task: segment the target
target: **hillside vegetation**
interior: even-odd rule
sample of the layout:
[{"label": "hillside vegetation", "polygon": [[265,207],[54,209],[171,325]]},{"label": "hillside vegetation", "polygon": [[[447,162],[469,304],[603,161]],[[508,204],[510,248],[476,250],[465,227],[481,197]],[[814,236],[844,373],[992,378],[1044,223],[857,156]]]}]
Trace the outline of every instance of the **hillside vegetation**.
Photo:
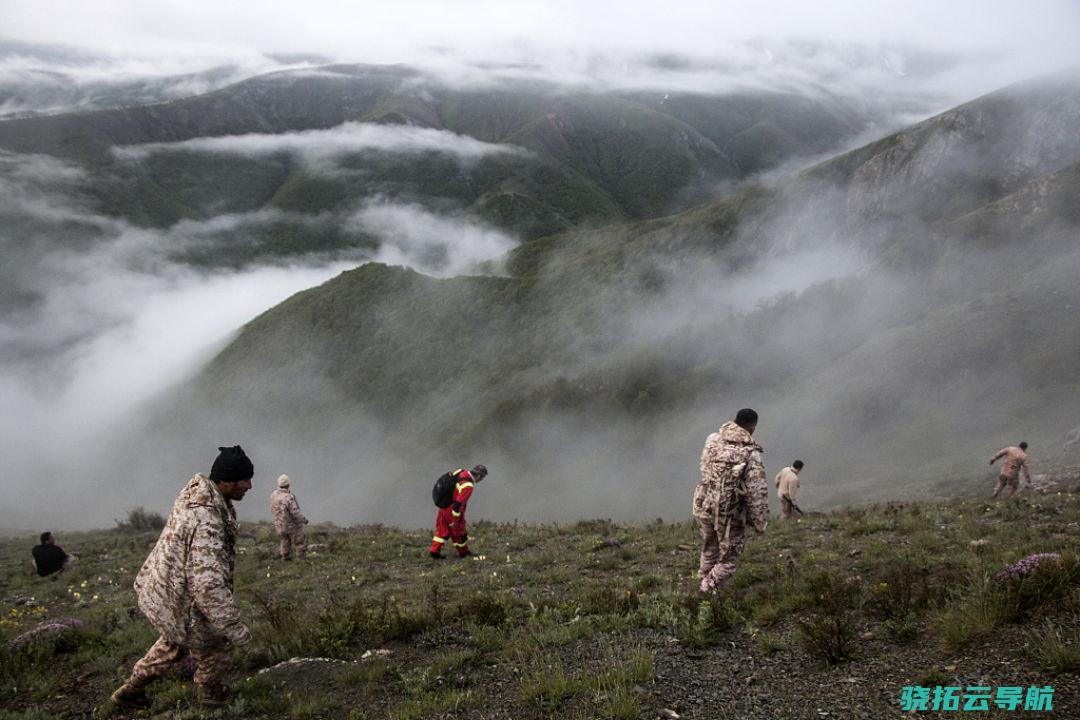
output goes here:
[{"label": "hillside vegetation", "polygon": [[[425,556],[431,533],[372,526],[313,528],[310,558],[285,564],[276,559],[276,539],[268,525],[242,523],[236,585],[240,606],[255,635],[254,643],[236,653],[234,701],[222,711],[199,712],[190,678],[182,674],[153,686],[150,717],[317,718],[653,718],[661,708],[697,718],[876,718],[897,715],[902,686],[1054,686],[1053,712],[1029,717],[1070,717],[1080,705],[1080,488],[1066,484],[1063,492],[1021,496],[1012,502],[987,502],[982,496],[941,503],[890,503],[806,516],[750,538],[745,558],[731,585],[712,600],[696,593],[697,533],[688,523],[620,524],[605,520],[539,525],[476,522],[470,534],[476,558],[433,563]],[[0,717],[7,719],[117,717],[104,700],[155,637],[149,623],[133,614],[132,578],[157,537],[155,533],[114,530],[60,535],[65,548],[81,558],[74,569],[51,581],[28,576],[29,537],[0,544],[4,614],[0,624]],[[61,638],[12,649],[12,639],[44,622],[78,618],[83,626]],[[1007,565],[1039,552],[1058,552],[1063,559],[1019,580],[994,580]],[[979,717],[1012,717],[996,710]]]},{"label": "hillside vegetation", "polygon": [[[0,121],[0,148],[13,153],[51,155],[74,163],[89,173],[84,200],[102,215],[161,229],[182,221],[267,210],[298,214],[310,223],[293,218],[246,230],[246,243],[221,233],[211,250],[177,255],[190,262],[248,264],[265,258],[362,248],[377,244],[371,235],[349,228],[344,218],[366,200],[418,203],[432,209],[465,211],[521,238],[541,237],[579,226],[669,213],[714,196],[719,183],[736,183],[788,161],[837,149],[875,118],[836,99],[757,91],[716,95],[657,92],[587,92],[539,82],[503,83],[479,89],[449,86],[404,66],[341,66],[260,76],[204,95],[148,105]],[[515,154],[491,154],[466,162],[439,151],[408,152],[378,148],[338,150],[332,167],[315,167],[286,151],[253,155],[168,144],[257,133],[270,137],[336,128],[350,122],[439,130],[522,151]],[[165,144],[136,160],[117,156],[114,151],[152,143]]]},{"label": "hillside vegetation", "polygon": [[[1075,422],[1080,342],[1074,318],[1079,302],[1075,207],[1080,195],[1075,169],[1080,145],[1061,115],[1080,120],[1080,87],[1069,77],[1001,91],[765,188],[753,187],[673,216],[538,239],[513,250],[505,265],[510,276],[432,279],[406,269],[368,264],[291,299],[252,321],[209,365],[194,387],[205,398],[233,398],[252,412],[202,420],[205,441],[250,417],[290,449],[279,457],[309,457],[304,445],[321,438],[334,448],[372,425],[387,433],[379,453],[405,458],[403,474],[412,475],[427,460],[464,452],[498,456],[519,488],[541,474],[589,470],[624,481],[671,512],[663,485],[653,480],[680,466],[688,477],[704,436],[743,404],[763,410],[762,434],[767,448],[814,456],[831,500],[939,491],[945,477],[974,477],[975,459],[1022,435],[1050,454]],[[362,444],[319,467],[319,476],[361,477],[372,453]],[[824,281],[782,292],[785,272],[806,273],[800,265],[819,265]],[[615,497],[612,512],[630,512],[633,499]],[[387,480],[367,476],[372,486],[389,487]]]}]

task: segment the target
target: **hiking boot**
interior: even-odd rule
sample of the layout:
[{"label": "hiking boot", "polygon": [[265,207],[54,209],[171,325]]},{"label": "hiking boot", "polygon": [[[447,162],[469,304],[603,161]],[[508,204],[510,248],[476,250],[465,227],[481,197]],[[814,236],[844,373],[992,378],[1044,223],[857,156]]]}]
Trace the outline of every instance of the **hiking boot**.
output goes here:
[{"label": "hiking boot", "polygon": [[134,686],[130,682],[126,682],[111,695],[110,699],[116,706],[131,709],[145,709],[151,707],[151,702],[145,693],[144,688]]},{"label": "hiking boot", "polygon": [[474,555],[471,551],[467,550],[466,551],[459,553],[459,557],[464,558]]},{"label": "hiking boot", "polygon": [[432,560],[444,560],[447,558],[438,552],[430,551],[429,554]]},{"label": "hiking boot", "polygon": [[198,702],[202,705],[223,705],[228,702],[230,695],[230,691],[228,687],[222,684],[208,684],[197,686],[197,696]]}]

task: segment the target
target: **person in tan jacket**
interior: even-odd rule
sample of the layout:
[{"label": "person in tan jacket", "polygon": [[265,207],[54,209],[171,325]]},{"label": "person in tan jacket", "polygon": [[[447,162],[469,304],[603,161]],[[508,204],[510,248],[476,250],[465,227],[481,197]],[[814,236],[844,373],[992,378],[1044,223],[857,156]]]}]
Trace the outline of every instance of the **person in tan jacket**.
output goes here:
[{"label": "person in tan jacket", "polygon": [[1008,487],[1007,497],[1011,497],[1019,488],[1019,476],[1022,471],[1028,484],[1032,483],[1031,479],[1026,450],[1028,446],[1026,442],[1020,442],[1018,446],[1012,446],[1001,449],[988,461],[991,466],[999,459],[1004,458],[998,481],[992,493],[992,497],[996,498],[1002,490]]},{"label": "person in tan jacket", "polygon": [[306,553],[306,540],[304,526],[309,522],[300,509],[297,499],[291,490],[289,476],[282,474],[277,481],[277,488],[271,493],[271,509],[275,531],[280,537],[279,554],[282,560],[289,560],[291,551],[295,550],[296,557],[303,559]]},{"label": "person in tan jacket", "polygon": [[758,414],[748,407],[739,411],[734,421],[727,422],[707,438],[700,461],[701,478],[694,494],[692,512],[698,523],[703,545],[699,564],[700,592],[709,594],[727,581],[734,573],[745,544],[746,527],[750,524],[758,534],[765,532],[768,521],[767,481],[762,460],[763,448],[751,437],[757,426]]},{"label": "person in tan jacket", "polygon": [[803,461],[795,460],[792,465],[784,468],[775,476],[774,480],[781,506],[780,519],[789,519],[792,515],[794,507],[797,501],[797,493],[799,486],[799,474],[804,465]]},{"label": "person in tan jacket", "polygon": [[140,609],[161,637],[135,665],[129,679],[113,693],[111,700],[121,707],[142,708],[150,706],[144,687],[190,654],[196,666],[194,678],[200,704],[224,704],[230,694],[224,680],[230,666],[232,646],[250,643],[251,635],[240,616],[233,593],[237,523],[233,501],[240,501],[251,487],[254,467],[240,446],[222,447],[209,475],[195,474],[178,496],[159,539],[138,574],[134,584]]}]

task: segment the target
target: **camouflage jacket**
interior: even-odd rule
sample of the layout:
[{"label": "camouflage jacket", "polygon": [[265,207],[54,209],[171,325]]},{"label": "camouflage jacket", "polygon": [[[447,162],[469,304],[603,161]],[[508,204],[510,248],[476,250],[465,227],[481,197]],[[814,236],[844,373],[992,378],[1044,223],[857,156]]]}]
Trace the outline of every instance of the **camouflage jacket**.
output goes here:
[{"label": "camouflage jacket", "polygon": [[216,484],[201,474],[196,474],[180,493],[157,542],[137,576],[134,584],[140,608],[163,637],[171,643],[188,647],[203,647],[218,644],[225,638],[239,646],[251,640],[249,631],[240,618],[233,594],[235,543],[238,528],[234,507],[221,493]]},{"label": "camouflage jacket", "polygon": [[301,529],[303,525],[307,524],[308,520],[302,513],[295,495],[288,488],[277,488],[271,494],[271,510],[275,531],[279,534],[291,533]]},{"label": "camouflage jacket", "polygon": [[701,479],[695,491],[693,503],[693,515],[700,521],[713,523],[717,530],[722,530],[730,517],[736,517],[743,513],[744,520],[760,532],[765,530],[768,520],[768,495],[766,475],[762,460],[763,450],[747,431],[733,422],[727,422],[707,438],[700,461]]}]

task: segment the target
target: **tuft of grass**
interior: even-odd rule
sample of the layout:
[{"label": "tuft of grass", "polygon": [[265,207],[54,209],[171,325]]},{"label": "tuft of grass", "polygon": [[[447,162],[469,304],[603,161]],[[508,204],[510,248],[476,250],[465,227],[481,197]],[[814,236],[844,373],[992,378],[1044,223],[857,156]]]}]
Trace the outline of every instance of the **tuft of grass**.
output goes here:
[{"label": "tuft of grass", "polygon": [[328,711],[336,707],[336,703],[333,698],[322,694],[304,694],[292,696],[289,703],[289,716],[300,720],[309,720],[323,715]]},{"label": "tuft of grass", "polygon": [[617,686],[601,694],[602,700],[599,709],[603,717],[618,720],[638,720],[641,716],[641,702],[631,689],[624,686]]},{"label": "tuft of grass", "polygon": [[767,656],[775,653],[781,650],[785,647],[779,638],[768,633],[760,632],[755,637],[755,643],[757,648],[760,653]]},{"label": "tuft of grass", "polygon": [[269,715],[278,712],[282,705],[279,691],[272,680],[265,676],[254,676],[237,685],[235,699],[231,702],[229,707],[231,715],[236,717]]},{"label": "tuft of grass", "polygon": [[588,614],[597,615],[606,614],[624,616],[628,615],[637,609],[640,604],[639,594],[631,590],[623,590],[605,586],[592,586],[587,589],[582,602],[582,610]]},{"label": "tuft of grass", "polygon": [[701,649],[714,646],[723,640],[723,635],[733,627],[737,620],[737,615],[733,607],[722,598],[714,598],[700,601],[697,605],[685,610],[678,628],[680,641],[689,649]]},{"label": "tuft of grass", "polygon": [[395,680],[398,676],[396,668],[390,663],[381,659],[349,663],[344,666],[337,672],[335,677],[338,682],[347,687],[360,687],[365,688],[378,686]]},{"label": "tuft of grass", "polygon": [[1033,635],[1031,646],[1032,654],[1039,664],[1040,669],[1052,675],[1058,675],[1068,673],[1080,673],[1080,633],[1074,629],[1063,634],[1062,629],[1048,622],[1045,627]]},{"label": "tuft of grass", "polygon": [[537,663],[519,679],[517,692],[521,702],[535,706],[544,711],[558,710],[570,699],[586,688],[585,684],[580,678],[565,671],[560,660],[549,660]]}]

